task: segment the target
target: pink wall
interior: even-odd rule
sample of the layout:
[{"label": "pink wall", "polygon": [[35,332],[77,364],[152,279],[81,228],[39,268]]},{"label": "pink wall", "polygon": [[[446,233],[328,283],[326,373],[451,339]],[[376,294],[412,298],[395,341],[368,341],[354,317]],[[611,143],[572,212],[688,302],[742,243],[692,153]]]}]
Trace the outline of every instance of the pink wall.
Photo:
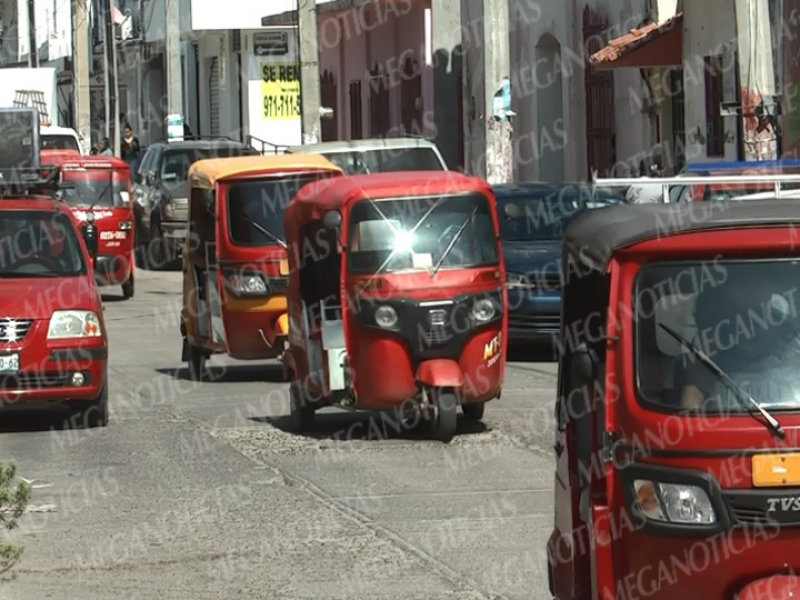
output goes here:
[{"label": "pink wall", "polygon": [[[403,3],[367,4],[362,8],[331,15],[320,15],[320,72],[327,70],[333,72],[337,86],[339,104],[337,108],[340,139],[350,139],[350,106],[349,85],[352,80],[362,80],[362,131],[365,138],[370,137],[369,92],[369,72],[378,63],[388,75],[390,102],[390,127],[399,129],[401,122],[401,94],[399,57],[409,55],[405,51],[410,50],[420,65],[424,68],[424,7],[429,6],[429,2],[414,2],[407,5]],[[432,98],[425,98],[424,111],[433,110]],[[388,12],[386,6],[394,7]]]}]

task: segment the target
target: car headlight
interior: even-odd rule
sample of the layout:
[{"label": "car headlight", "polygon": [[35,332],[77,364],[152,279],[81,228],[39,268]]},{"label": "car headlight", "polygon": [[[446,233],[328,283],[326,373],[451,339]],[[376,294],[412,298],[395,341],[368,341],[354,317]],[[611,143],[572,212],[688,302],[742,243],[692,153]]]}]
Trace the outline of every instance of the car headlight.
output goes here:
[{"label": "car headlight", "polygon": [[55,311],[51,317],[48,329],[48,339],[83,338],[88,337],[100,337],[102,333],[100,321],[96,313],[89,311],[64,310],[62,311]]},{"label": "car headlight", "polygon": [[698,486],[669,483],[660,483],[649,480],[634,480],[634,488],[636,501],[643,514],[652,520],[669,523],[706,525],[715,523],[717,518],[711,502],[706,492]]},{"label": "car headlight", "polygon": [[514,273],[506,273],[506,279],[507,287],[510,289],[528,289],[533,287],[530,278],[525,275]]},{"label": "car headlight", "polygon": [[260,295],[268,293],[267,283],[261,275],[257,274],[249,274],[234,273],[228,274],[227,279],[230,287],[233,292],[238,295]]},{"label": "car headlight", "polygon": [[494,303],[491,300],[483,298],[475,301],[472,308],[472,315],[475,320],[481,323],[491,320],[495,316],[496,312]]},{"label": "car headlight", "polygon": [[375,312],[375,321],[379,326],[387,329],[395,326],[398,320],[398,315],[394,308],[387,305],[385,305],[378,308]]}]

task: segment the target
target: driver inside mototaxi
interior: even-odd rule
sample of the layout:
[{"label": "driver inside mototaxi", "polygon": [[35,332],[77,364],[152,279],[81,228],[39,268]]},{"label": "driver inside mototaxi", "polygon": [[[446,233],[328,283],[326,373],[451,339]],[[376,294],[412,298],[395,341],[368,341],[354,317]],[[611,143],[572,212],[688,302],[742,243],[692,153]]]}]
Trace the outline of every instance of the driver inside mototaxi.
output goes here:
[{"label": "driver inside mototaxi", "polygon": [[[767,269],[753,277],[733,279],[701,293],[696,301],[695,310],[696,336],[690,341],[757,401],[766,405],[785,402],[795,397],[800,401],[800,370],[797,365],[800,354],[800,334],[798,330],[798,313],[791,290],[777,290],[775,284],[780,278],[771,278]],[[681,406],[685,409],[710,409],[726,413],[732,410],[741,410],[742,402],[730,388],[717,377],[712,370],[690,351],[686,350],[684,380],[681,396]]]}]

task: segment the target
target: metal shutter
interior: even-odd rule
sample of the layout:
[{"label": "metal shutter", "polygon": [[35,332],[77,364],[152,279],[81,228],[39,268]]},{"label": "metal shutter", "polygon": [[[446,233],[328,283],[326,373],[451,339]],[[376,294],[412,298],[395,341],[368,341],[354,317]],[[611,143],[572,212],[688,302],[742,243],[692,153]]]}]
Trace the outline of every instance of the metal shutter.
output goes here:
[{"label": "metal shutter", "polygon": [[220,98],[219,75],[219,61],[217,57],[213,57],[211,61],[209,89],[209,99],[210,131],[210,135],[215,136],[220,136]]}]

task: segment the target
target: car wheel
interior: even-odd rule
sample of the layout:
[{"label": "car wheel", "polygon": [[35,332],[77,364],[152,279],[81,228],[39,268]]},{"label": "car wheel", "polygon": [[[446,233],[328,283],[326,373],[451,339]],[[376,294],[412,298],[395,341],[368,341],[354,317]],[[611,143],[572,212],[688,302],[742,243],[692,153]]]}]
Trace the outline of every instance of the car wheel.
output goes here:
[{"label": "car wheel", "polygon": [[82,409],[81,413],[81,422],[85,428],[92,428],[107,427],[109,419],[109,401],[108,384],[106,379],[103,385],[102,390],[98,398],[90,403],[90,405]]},{"label": "car wheel", "polygon": [[122,289],[124,299],[129,299],[133,297],[135,292],[135,285],[134,276],[135,275],[131,274],[127,281],[122,284]]}]

